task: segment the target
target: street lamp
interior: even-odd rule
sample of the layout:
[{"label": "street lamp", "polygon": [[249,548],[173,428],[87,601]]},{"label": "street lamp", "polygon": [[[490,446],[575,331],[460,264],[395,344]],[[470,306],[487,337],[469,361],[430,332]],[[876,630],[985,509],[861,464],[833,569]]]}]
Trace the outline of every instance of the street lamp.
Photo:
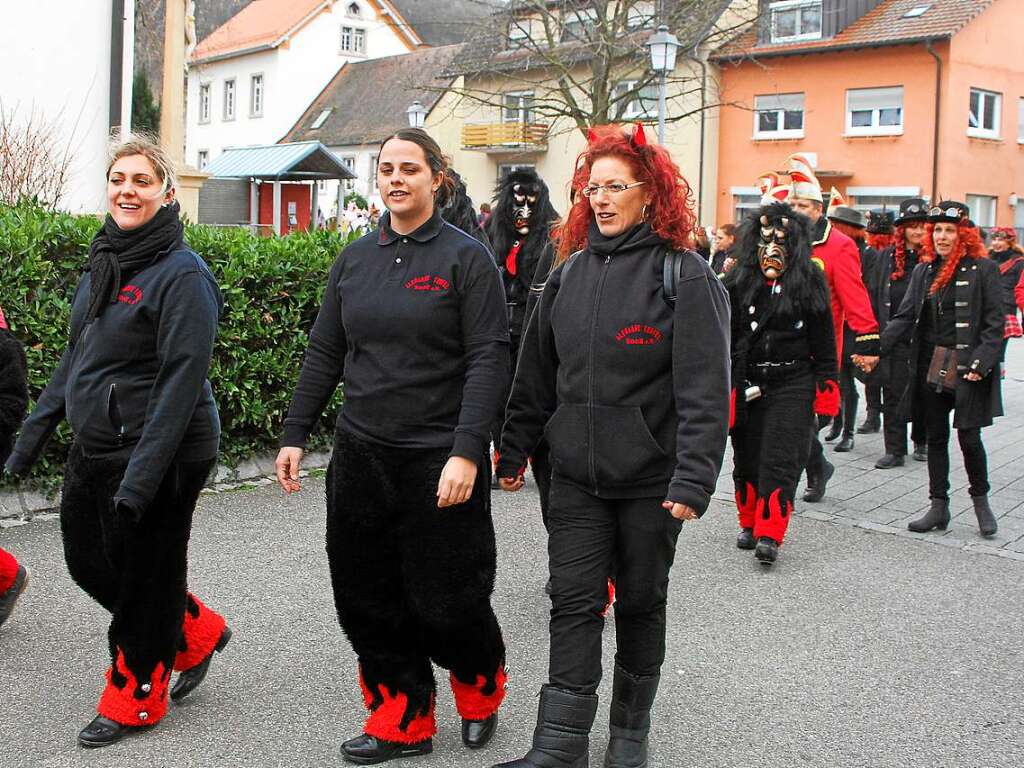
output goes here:
[{"label": "street lamp", "polygon": [[407,110],[407,114],[409,126],[415,128],[422,128],[427,114],[427,110],[419,100],[415,100]]},{"label": "street lamp", "polygon": [[677,37],[670,33],[667,25],[661,24],[645,44],[650,50],[652,70],[659,75],[658,140],[662,146],[665,142],[666,84],[667,73],[675,69],[676,52],[680,45]]}]

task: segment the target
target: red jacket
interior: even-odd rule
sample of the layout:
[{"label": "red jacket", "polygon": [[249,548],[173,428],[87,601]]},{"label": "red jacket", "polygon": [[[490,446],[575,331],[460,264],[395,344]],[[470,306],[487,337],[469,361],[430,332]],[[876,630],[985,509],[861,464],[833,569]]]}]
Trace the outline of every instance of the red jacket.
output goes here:
[{"label": "red jacket", "polygon": [[1024,313],[1024,273],[1022,273],[1021,277],[1016,286],[1014,292],[1017,305]]},{"label": "red jacket", "polygon": [[861,273],[861,263],[858,248],[852,239],[838,231],[826,220],[823,233],[813,244],[812,258],[824,269],[830,290],[838,360],[843,360],[843,326],[847,323],[856,335],[855,353],[863,355],[879,355],[879,329]]}]

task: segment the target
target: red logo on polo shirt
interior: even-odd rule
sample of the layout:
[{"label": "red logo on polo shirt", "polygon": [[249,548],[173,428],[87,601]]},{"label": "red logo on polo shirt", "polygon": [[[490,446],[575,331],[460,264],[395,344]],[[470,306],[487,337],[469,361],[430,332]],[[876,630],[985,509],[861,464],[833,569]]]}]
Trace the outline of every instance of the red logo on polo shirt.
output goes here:
[{"label": "red logo on polo shirt", "polygon": [[447,291],[450,287],[450,282],[442,277],[431,275],[423,275],[409,280],[404,287],[410,290],[419,292],[424,291],[434,292]]},{"label": "red logo on polo shirt", "polygon": [[120,290],[118,297],[118,302],[133,305],[140,303],[143,297],[143,294],[140,288],[132,285],[126,285]]},{"label": "red logo on polo shirt", "polygon": [[629,346],[640,345],[651,345],[659,343],[663,338],[662,332],[651,326],[639,324],[634,324],[625,327],[618,331],[615,337],[617,341]]}]

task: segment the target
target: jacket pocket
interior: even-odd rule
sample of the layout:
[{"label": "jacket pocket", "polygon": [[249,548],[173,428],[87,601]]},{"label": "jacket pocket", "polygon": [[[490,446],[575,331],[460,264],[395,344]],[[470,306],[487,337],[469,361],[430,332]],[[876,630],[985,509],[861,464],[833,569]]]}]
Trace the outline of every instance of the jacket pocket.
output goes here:
[{"label": "jacket pocket", "polygon": [[594,461],[597,484],[627,485],[639,480],[647,480],[667,473],[666,462],[667,454],[653,436],[645,421],[640,407],[593,406],[594,432]]},{"label": "jacket pocket", "polygon": [[589,457],[590,447],[587,405],[560,404],[545,426],[544,435],[551,448],[552,469],[554,473],[583,484],[592,485],[594,481],[589,472]]}]

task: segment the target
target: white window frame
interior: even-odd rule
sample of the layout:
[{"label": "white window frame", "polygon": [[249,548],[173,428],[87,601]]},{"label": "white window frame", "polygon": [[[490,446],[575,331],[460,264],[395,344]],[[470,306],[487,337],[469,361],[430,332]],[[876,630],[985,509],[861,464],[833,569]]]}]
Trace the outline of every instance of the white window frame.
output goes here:
[{"label": "white window frame", "polygon": [[[968,136],[980,138],[1000,139],[1002,93],[990,91],[981,88],[971,87],[969,101],[969,115],[967,131]],[[983,117],[985,111],[984,106],[984,99],[989,98],[994,99],[994,108],[993,112],[994,124],[992,128],[971,125],[970,99],[975,93],[979,94],[979,118]]]},{"label": "white window frame", "polygon": [[[859,186],[847,186],[846,191],[847,200],[852,199],[851,207],[863,211],[876,210],[884,208],[891,211],[898,211],[900,202],[908,198],[921,196],[921,187],[909,186],[889,186],[881,187]],[[865,203],[864,200],[871,200]]]},{"label": "white window frame", "polygon": [[320,113],[310,126],[311,131],[321,128],[333,111],[333,107],[328,107],[320,112]]},{"label": "white window frame", "polygon": [[[804,138],[806,123],[806,93],[798,93],[774,94],[765,94],[755,95],[753,117],[753,140],[771,140]],[[760,127],[760,116],[762,112],[775,112],[778,117],[779,125],[784,126],[785,112],[796,110],[776,109],[757,109],[757,99],[764,98],[784,97],[786,96],[800,96],[804,99],[800,110],[801,116],[801,129],[789,129],[783,128],[773,131],[762,131]]]},{"label": "white window frame", "polygon": [[[635,120],[640,120],[657,117],[658,109],[658,87],[656,83],[652,82],[640,89],[625,105],[620,101],[615,103],[616,108],[621,110],[616,119]],[[613,99],[621,93],[627,93],[637,87],[638,80],[625,80],[615,83],[613,89]],[[643,107],[645,101],[649,103],[646,111]],[[646,90],[647,96],[643,95]]]},{"label": "white window frame", "polygon": [[[971,220],[978,226],[982,228],[987,228],[996,226],[998,211],[998,196],[982,194],[967,193],[965,202],[970,210]],[[983,219],[980,215],[981,211],[976,206],[983,201],[989,209],[985,212],[991,214]]]},{"label": "white window frame", "polygon": [[[356,156],[348,155],[339,157],[341,164],[353,173],[356,173]],[[346,192],[350,192],[355,189],[357,179],[343,179],[343,185]]]},{"label": "white window frame", "polygon": [[[769,4],[769,34],[771,43],[778,44],[823,39],[823,24],[824,20],[822,0],[781,0]],[[821,28],[816,32],[807,33],[801,32],[795,35],[780,37],[775,35],[775,16],[777,12],[785,12],[797,9],[802,29],[802,18],[801,8],[817,6],[819,10],[819,17],[821,21]]]},{"label": "white window frame", "polygon": [[236,78],[231,77],[224,80],[223,91],[223,121],[231,121],[235,120],[237,112],[237,87]]},{"label": "white window frame", "polygon": [[[533,101],[535,94],[533,90],[527,91],[510,91],[502,94],[501,122],[506,123],[522,123],[527,124],[532,122],[533,112]],[[515,118],[509,118],[510,107],[508,105],[508,100],[511,96],[518,99],[520,105],[514,109],[519,115]]]},{"label": "white window frame", "polygon": [[518,17],[511,20],[509,24],[508,33],[508,39],[510,48],[516,48],[521,47],[524,41],[529,40],[532,34],[533,22],[532,17]]},{"label": "white window frame", "polygon": [[199,124],[209,124],[211,120],[212,87],[211,83],[208,82],[199,84],[198,105],[198,120]]},{"label": "white window frame", "polygon": [[358,54],[365,55],[367,47],[366,43],[367,33],[366,29],[362,27],[354,27],[353,32],[353,52]]},{"label": "white window frame", "polygon": [[339,35],[339,49],[341,53],[348,54],[352,52],[352,42],[354,34],[354,27],[344,24],[340,26]]},{"label": "white window frame", "polygon": [[265,90],[265,80],[264,73],[260,72],[251,75],[250,80],[250,105],[249,116],[252,118],[258,118],[263,116],[264,112]]},{"label": "white window frame", "polygon": [[744,219],[748,212],[759,209],[761,204],[761,191],[756,187],[737,187],[730,187],[730,194],[732,198],[732,210],[734,219],[733,223],[738,226]]},{"label": "white window frame", "polygon": [[[902,86],[887,87],[847,89],[846,94],[846,123],[845,136],[889,136],[902,135],[904,131],[904,90]],[[853,111],[850,106],[851,96],[855,94],[866,94],[870,92],[877,92],[876,105],[869,109],[859,109],[855,111],[871,111],[871,126],[853,126]],[[879,123],[882,110],[898,108],[900,113],[900,121],[898,125],[884,126]],[[889,92],[899,91],[898,103]]]},{"label": "white window frame", "polygon": [[1018,144],[1024,144],[1024,97],[1018,98]]},{"label": "white window frame", "polygon": [[200,149],[197,153],[197,169],[201,171],[205,169],[209,164],[209,150],[205,149]]}]

